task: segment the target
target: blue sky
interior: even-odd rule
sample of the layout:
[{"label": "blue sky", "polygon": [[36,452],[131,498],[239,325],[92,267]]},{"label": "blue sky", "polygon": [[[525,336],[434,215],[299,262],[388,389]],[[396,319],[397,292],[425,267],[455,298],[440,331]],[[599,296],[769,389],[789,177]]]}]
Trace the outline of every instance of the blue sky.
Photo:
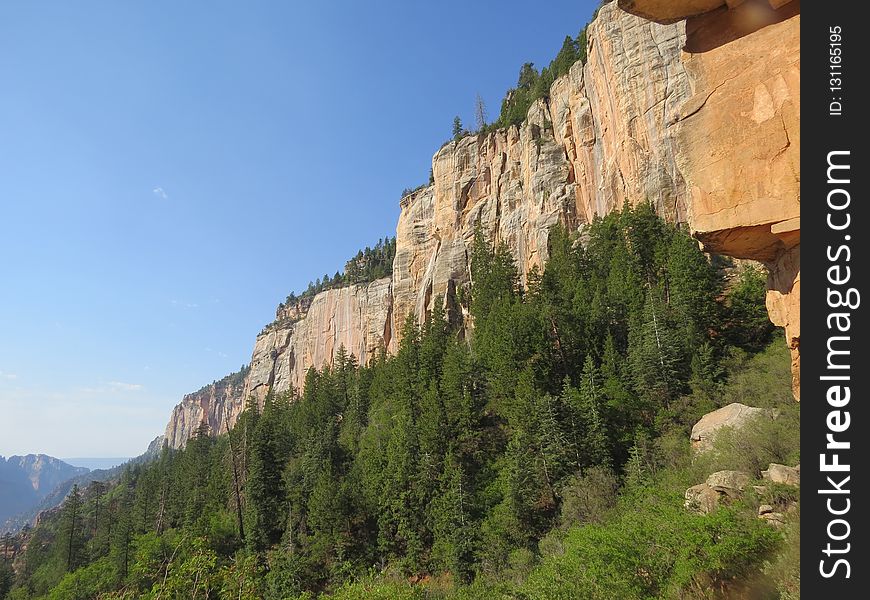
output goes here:
[{"label": "blue sky", "polygon": [[249,360],[254,338],[289,291],[304,289],[309,280],[337,270],[359,249],[395,232],[400,191],[427,181],[432,154],[449,136],[454,114],[472,123],[475,94],[482,95],[492,119],[523,61],[544,65],[557,53],[565,34],[577,35],[597,1],[467,3],[463,2],[184,2],[166,1],[40,2],[17,0],[0,6],[0,455],[41,452],[57,456],[133,456],[164,428],[170,410],[183,395],[227,374]]}]

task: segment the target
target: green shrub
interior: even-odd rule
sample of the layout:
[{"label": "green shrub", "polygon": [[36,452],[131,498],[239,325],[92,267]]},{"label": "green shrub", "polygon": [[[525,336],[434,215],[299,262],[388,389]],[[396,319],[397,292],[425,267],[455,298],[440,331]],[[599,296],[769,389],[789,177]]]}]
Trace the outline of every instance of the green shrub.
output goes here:
[{"label": "green shrub", "polygon": [[666,597],[705,597],[705,590],[725,586],[735,577],[745,577],[753,573],[765,558],[771,556],[779,541],[779,534],[749,513],[727,508],[706,516],[695,515],[683,509],[681,495],[660,489],[649,488],[621,506],[619,516],[601,525],[590,525],[572,529],[565,540],[564,555],[546,557],[541,566],[532,573],[522,590],[530,599],[564,598],[600,600]]}]

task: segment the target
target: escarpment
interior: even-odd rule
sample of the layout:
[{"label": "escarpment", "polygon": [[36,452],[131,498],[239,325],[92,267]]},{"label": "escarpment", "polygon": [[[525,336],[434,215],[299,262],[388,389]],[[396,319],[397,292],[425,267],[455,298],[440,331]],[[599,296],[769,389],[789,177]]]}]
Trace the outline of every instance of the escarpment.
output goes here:
[{"label": "escarpment", "polygon": [[214,433],[224,427],[220,414],[233,424],[248,397],[301,388],[307,369],[331,364],[340,346],[365,364],[381,349],[395,351],[403,321],[410,314],[422,321],[438,299],[461,316],[460,291],[470,283],[469,254],[476,226],[491,240],[506,243],[515,257],[522,281],[547,259],[548,230],[558,222],[574,230],[626,203],[651,202],[664,219],[686,223],[708,251],[764,262],[770,268],[768,306],[773,323],[784,326],[793,355],[795,396],[799,397],[799,22],[798,0],[773,8],[766,2],[675,2],[622,0],[605,4],[587,30],[588,56],[552,84],[548,98],[534,101],[523,124],[446,143],[432,158],[433,183],[401,198],[392,277],[328,290],[278,310],[277,318],[257,336],[245,381],[222,394],[188,395],[176,409],[165,433],[170,446],[180,447],[202,422]]},{"label": "escarpment", "polygon": [[433,184],[404,198],[397,228],[397,250],[393,273],[395,312],[399,319],[410,313],[422,320],[438,296],[450,301],[450,294],[468,282],[468,251],[477,223],[491,240],[505,242],[514,254],[522,281],[534,266],[540,267],[547,258],[548,229],[559,221],[572,230],[629,202],[651,201],[662,216],[673,221],[687,220],[686,187],[676,163],[675,139],[669,124],[676,120],[681,103],[692,95],[686,72],[679,57],[684,38],[682,27],[654,25],[618,10],[615,5],[605,5],[587,29],[589,41],[587,63],[576,62],[567,74],[554,82],[548,99],[534,102],[523,125],[483,135],[472,135],[446,145],[433,157]]}]

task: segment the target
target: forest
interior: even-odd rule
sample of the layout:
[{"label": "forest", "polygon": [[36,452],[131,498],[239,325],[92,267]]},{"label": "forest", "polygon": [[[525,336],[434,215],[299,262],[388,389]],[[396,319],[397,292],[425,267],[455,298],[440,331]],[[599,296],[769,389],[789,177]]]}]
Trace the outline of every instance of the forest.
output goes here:
[{"label": "forest", "polygon": [[[0,599],[148,599],[480,598],[553,599],[725,598],[752,588],[755,598],[798,598],[799,509],[778,529],[756,517],[759,504],[783,505],[798,499],[794,490],[771,486],[702,516],[684,508],[683,492],[717,469],[742,469],[757,479],[770,462],[799,463],[799,405],[791,398],[788,349],[764,310],[765,276],[760,268],[705,255],[685,230],[661,220],[650,205],[643,204],[598,218],[577,234],[557,227],[550,231],[548,263],[522,281],[508,247],[490,245],[479,228],[470,251],[471,284],[459,297],[474,327],[463,328],[447,315],[440,298],[424,323],[406,320],[396,354],[382,353],[366,366],[341,349],[331,366],[307,372],[304,389],[249,404],[230,433],[211,438],[202,431],[180,451],[165,450],[154,462],[130,467],[118,481],[74,489],[61,507],[30,530],[7,541],[0,567]],[[779,409],[779,415],[718,438],[714,450],[700,457],[691,451],[688,432],[701,415],[732,402]]]}]

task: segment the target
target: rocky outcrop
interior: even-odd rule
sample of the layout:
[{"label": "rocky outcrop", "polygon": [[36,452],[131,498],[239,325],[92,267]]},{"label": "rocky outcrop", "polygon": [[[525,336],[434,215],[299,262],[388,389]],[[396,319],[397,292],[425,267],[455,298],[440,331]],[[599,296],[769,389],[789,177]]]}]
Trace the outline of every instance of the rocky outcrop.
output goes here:
[{"label": "rocky outcrop", "polygon": [[776,527],[781,527],[785,525],[786,517],[784,513],[777,510],[775,506],[770,504],[761,504],[758,509],[757,513],[759,518],[763,520],[767,523]]},{"label": "rocky outcrop", "polygon": [[199,427],[205,426],[211,434],[225,432],[235,421],[235,415],[239,414],[243,406],[243,391],[249,368],[244,368],[238,372],[229,375],[202,388],[196,392],[186,395],[179,404],[175,406],[162,438],[153,441],[147,452],[159,452],[155,445],[165,443],[172,448],[182,448],[188,439],[194,435]]},{"label": "rocky outcrop", "polygon": [[279,307],[274,321],[257,336],[249,366],[238,372],[186,396],[175,408],[163,437],[171,448],[180,448],[203,424],[210,433],[223,432],[234,425],[248,398],[253,397],[261,402],[270,390],[278,393],[301,389],[308,368],[331,365],[337,351],[342,347],[364,365],[382,348],[393,348],[392,285],[389,277],[366,284],[359,284],[323,291],[312,298],[306,297],[293,304]]},{"label": "rocky outcrop", "polygon": [[776,483],[794,486],[800,486],[800,465],[793,467],[789,467],[781,464],[771,463],[768,468],[768,470],[762,471],[762,479]]},{"label": "rocky outcrop", "polygon": [[687,213],[685,182],[677,169],[675,139],[668,125],[676,120],[680,106],[692,93],[679,55],[684,39],[682,27],[652,25],[606,4],[588,28],[589,46],[587,64],[577,63],[551,86],[550,99],[534,102],[523,125],[482,135],[468,136],[445,145],[433,158],[433,184],[402,199],[397,234],[397,252],[393,271],[394,307],[398,322],[410,313],[422,321],[438,296],[447,304],[453,301],[452,295],[469,281],[469,252],[475,228],[478,224],[490,240],[507,243],[517,263],[522,282],[533,267],[542,265],[547,257],[548,230],[557,222],[573,229],[630,202],[652,201],[661,215],[673,221],[685,221]]},{"label": "rocky outcrop", "polygon": [[276,320],[256,338],[249,375],[232,398],[214,393],[215,406],[193,398],[175,413],[166,433],[167,443],[176,448],[201,422],[220,429],[224,413],[232,425],[246,397],[301,388],[307,369],[330,364],[341,345],[365,364],[380,346],[394,352],[404,318],[411,314],[423,322],[438,297],[456,318],[462,318],[461,291],[470,284],[469,252],[477,225],[490,240],[508,245],[516,260],[522,281],[547,259],[548,229],[557,222],[574,229],[625,204],[651,201],[663,218],[687,223],[708,251],[762,261],[770,268],[768,306],[773,321],[785,327],[793,356],[795,396],[799,398],[799,87],[799,1],[756,13],[760,2],[701,0],[620,0],[621,11],[615,2],[604,4],[587,30],[588,51],[586,64],[577,63],[552,85],[549,98],[535,101],[522,125],[450,141],[433,156],[431,184],[401,198],[392,278],[330,290],[279,309]]},{"label": "rocky outcrop", "polygon": [[331,364],[336,352],[342,347],[362,364],[367,364],[380,348],[390,348],[393,342],[392,285],[389,277],[366,284],[361,284],[332,289],[317,294],[303,312],[295,314],[295,318],[268,327],[257,337],[252,356],[249,375],[245,383],[243,397],[254,396],[261,400],[269,390],[279,393],[294,389],[301,390],[307,370],[311,367],[319,368]]},{"label": "rocky outcrop", "polygon": [[748,406],[740,403],[732,403],[724,407],[706,414],[693,426],[691,433],[691,446],[697,452],[703,452],[712,449],[716,436],[725,427],[738,430],[746,425],[754,419],[764,417],[773,418],[777,415],[776,411]]},{"label": "rocky outcrop", "polygon": [[689,487],[685,493],[685,508],[701,514],[708,514],[716,510],[720,506],[740,497],[750,479],[749,475],[740,471],[725,470],[716,472],[710,475],[705,483]]}]

